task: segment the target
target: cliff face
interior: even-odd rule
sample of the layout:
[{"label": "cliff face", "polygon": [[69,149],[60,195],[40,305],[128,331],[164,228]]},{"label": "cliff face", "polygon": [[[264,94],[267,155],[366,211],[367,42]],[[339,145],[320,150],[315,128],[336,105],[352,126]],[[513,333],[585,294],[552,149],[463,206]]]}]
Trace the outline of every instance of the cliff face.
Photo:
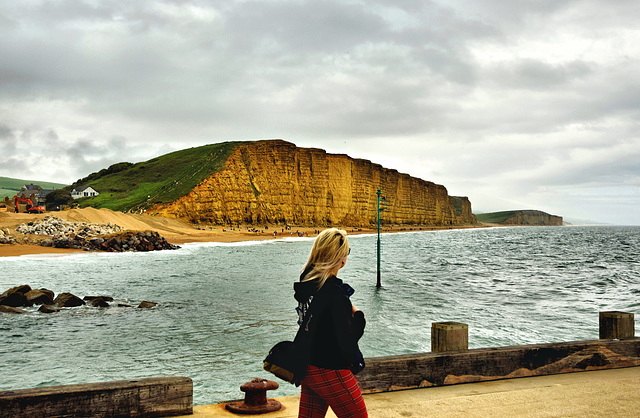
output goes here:
[{"label": "cliff face", "polygon": [[294,225],[315,225],[369,226],[376,223],[377,191],[380,187],[388,208],[382,212],[382,223],[387,224],[412,225],[465,225],[478,223],[471,211],[471,205],[467,197],[450,197],[445,187],[384,168],[367,160],[353,159],[345,155],[328,154],[320,149],[298,148],[293,144],[279,140],[248,143],[240,145],[227,161],[225,169],[214,174],[194,188],[192,192],[172,203],[155,206],[151,210],[167,216],[183,218],[196,222],[219,224],[251,224],[274,223]]},{"label": "cliff face", "polygon": [[502,224],[509,225],[545,226],[563,226],[563,219],[561,216],[551,215],[542,211],[530,210],[522,210],[524,211],[519,211],[511,217],[505,220]]}]

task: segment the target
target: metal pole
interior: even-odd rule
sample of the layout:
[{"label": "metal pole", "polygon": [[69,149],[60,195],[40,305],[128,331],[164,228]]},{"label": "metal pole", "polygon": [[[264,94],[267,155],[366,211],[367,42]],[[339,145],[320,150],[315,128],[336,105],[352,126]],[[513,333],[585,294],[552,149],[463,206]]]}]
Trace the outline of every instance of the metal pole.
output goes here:
[{"label": "metal pole", "polygon": [[377,194],[377,282],[376,287],[379,288],[381,287],[381,282],[380,261],[380,211],[381,213],[380,206],[381,191],[378,187]]}]

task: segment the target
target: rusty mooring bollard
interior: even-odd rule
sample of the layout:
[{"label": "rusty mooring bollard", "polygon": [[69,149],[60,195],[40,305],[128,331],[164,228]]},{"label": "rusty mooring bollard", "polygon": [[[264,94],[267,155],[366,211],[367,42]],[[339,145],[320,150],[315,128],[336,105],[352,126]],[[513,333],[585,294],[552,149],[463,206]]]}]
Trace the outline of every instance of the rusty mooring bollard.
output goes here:
[{"label": "rusty mooring bollard", "polygon": [[254,377],[250,382],[247,382],[240,387],[241,391],[245,392],[245,398],[243,402],[234,402],[226,405],[226,409],[232,412],[240,414],[261,414],[280,410],[282,406],[280,402],[274,399],[267,399],[266,391],[276,389],[280,386],[276,382]]}]

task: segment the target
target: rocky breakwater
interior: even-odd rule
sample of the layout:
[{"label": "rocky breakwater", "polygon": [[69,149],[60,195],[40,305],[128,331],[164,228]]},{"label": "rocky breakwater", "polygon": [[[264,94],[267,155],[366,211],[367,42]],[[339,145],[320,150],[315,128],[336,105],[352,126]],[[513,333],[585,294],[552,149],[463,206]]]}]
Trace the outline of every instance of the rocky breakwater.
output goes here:
[{"label": "rocky breakwater", "polygon": [[471,204],[467,198],[449,196],[446,187],[386,168],[366,160],[350,158],[346,155],[329,154],[320,149],[297,148],[294,144],[279,140],[240,144],[228,159],[224,169],[213,174],[185,196],[172,203],[158,205],[150,209],[165,216],[187,219],[194,223],[231,224],[256,224],[267,223],[308,226],[326,226],[335,225],[361,227],[375,225],[377,217],[377,191],[379,187],[386,202],[386,209],[383,213],[382,223],[388,225],[460,226],[478,224],[471,210]]},{"label": "rocky breakwater", "polygon": [[20,225],[16,228],[16,232],[23,234],[48,235],[54,238],[68,237],[71,236],[85,238],[99,235],[103,235],[115,233],[123,231],[122,227],[110,223],[106,224],[95,224],[80,222],[70,222],[56,217],[56,216],[49,215],[41,220],[28,222]]},{"label": "rocky breakwater", "polygon": [[[38,312],[45,313],[53,313],[61,311],[64,308],[69,308],[85,306],[100,308],[107,308],[112,306],[128,308],[134,307],[132,304],[119,302],[115,304],[111,304],[115,298],[108,296],[85,296],[83,299],[71,293],[61,293],[56,296],[53,291],[46,289],[33,289],[29,284],[13,287],[7,290],[0,295],[0,313],[12,313],[16,314],[29,313],[25,308],[33,307],[34,305],[39,306]],[[143,301],[136,306],[141,309],[148,309],[157,306],[157,302]]]},{"label": "rocky breakwater", "polygon": [[39,221],[32,221],[26,224],[21,224],[16,228],[16,232],[27,235],[45,235],[51,237],[36,241],[41,245],[47,247],[79,249],[90,251],[122,252],[127,251],[149,251],[171,249],[176,249],[180,247],[169,243],[156,232],[146,231],[126,231],[118,225],[110,224],[96,224],[65,221],[54,216],[48,216]]},{"label": "rocky breakwater", "polygon": [[6,229],[0,229],[0,244],[12,244],[16,243],[16,242],[15,238],[10,235],[10,231]]}]

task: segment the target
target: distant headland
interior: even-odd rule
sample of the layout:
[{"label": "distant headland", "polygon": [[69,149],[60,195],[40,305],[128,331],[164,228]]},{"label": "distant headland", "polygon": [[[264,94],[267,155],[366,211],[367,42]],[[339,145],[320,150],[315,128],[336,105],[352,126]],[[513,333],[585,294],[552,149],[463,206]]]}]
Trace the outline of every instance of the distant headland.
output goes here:
[{"label": "distant headland", "polygon": [[563,219],[561,216],[553,215],[537,210],[513,210],[511,211],[506,211],[478,214],[476,214],[476,217],[479,222],[486,224],[490,224],[509,225],[513,226],[517,225],[522,226],[563,226]]}]

